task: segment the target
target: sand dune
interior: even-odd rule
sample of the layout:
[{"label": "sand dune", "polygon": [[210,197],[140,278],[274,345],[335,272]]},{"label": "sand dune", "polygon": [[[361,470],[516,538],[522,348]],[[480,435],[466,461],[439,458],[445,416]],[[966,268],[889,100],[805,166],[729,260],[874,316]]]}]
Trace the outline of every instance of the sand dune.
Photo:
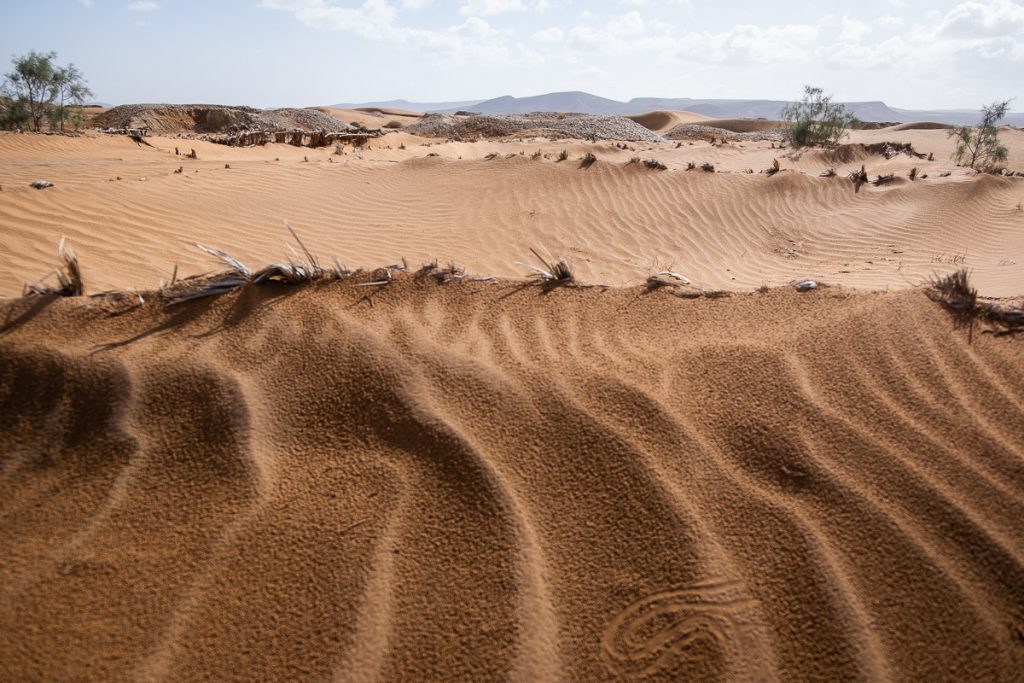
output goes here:
[{"label": "sand dune", "polygon": [[777,120],[759,119],[708,119],[700,122],[703,125],[722,129],[737,133],[760,132],[774,130],[786,125],[782,122]]},{"label": "sand dune", "polygon": [[[351,267],[373,267],[407,258],[414,264],[433,258],[450,259],[480,274],[517,278],[527,271],[517,264],[539,246],[571,259],[581,279],[591,283],[634,284],[668,265],[705,288],[746,291],[808,277],[865,289],[906,288],[960,267],[969,267],[983,294],[1012,297],[1024,289],[1024,179],[978,176],[949,162],[950,143],[943,130],[901,133],[920,153],[934,152],[935,160],[858,154],[842,164],[818,151],[776,150],[765,143],[617,146],[613,143],[560,141],[431,143],[403,133],[387,135],[363,150],[302,149],[281,144],[242,150],[198,141],[151,137],[149,148],[122,137],[59,138],[0,134],[0,232],[0,293],[12,295],[53,269],[55,243],[65,234],[80,254],[89,290],[155,286],[178,266],[181,276],[209,271],[213,264],[191,244],[197,241],[225,249],[254,265],[285,258],[285,219],[324,257],[337,256]],[[914,166],[929,179],[859,190],[843,178],[817,177],[828,166],[843,175],[864,164],[872,177],[892,173],[905,177]],[[1014,166],[1024,170],[1024,133],[1005,133]],[[633,157],[660,159],[670,170],[658,173],[628,162]],[[851,140],[868,143],[892,139],[885,131],[861,131]],[[718,173],[685,172],[690,161],[714,163]],[[778,158],[784,171],[772,178],[759,173]],[[42,193],[27,186],[40,177],[56,184]],[[594,151],[599,162],[582,170],[577,160]],[[175,156],[195,148],[198,162]],[[557,155],[564,148],[571,159],[558,164]]]},{"label": "sand dune", "polygon": [[919,122],[911,122],[900,124],[891,128],[891,130],[898,131],[921,130],[945,130],[953,127],[949,124],[935,122],[921,121]]},{"label": "sand dune", "polygon": [[[187,139],[0,135],[0,294],[12,297],[56,267],[55,245],[63,234],[78,253],[88,293],[121,290],[88,298],[0,298],[0,680],[723,680],[1021,680],[1024,658],[1024,351],[1017,338],[962,327],[918,286],[936,275],[967,267],[983,296],[1019,298],[1024,289],[1024,178],[983,175],[953,166],[945,130],[856,131],[838,151],[778,149],[773,142],[630,143],[532,139],[449,141],[392,132],[359,148],[229,147]],[[368,286],[374,272],[302,286],[250,285],[225,296],[166,306],[156,284],[224,268],[193,243],[221,247],[253,266],[291,258],[286,220],[321,258],[368,269],[409,259],[390,284]],[[534,249],[567,258],[583,285],[546,290],[523,278]],[[433,257],[497,279],[444,283],[413,273]],[[691,300],[636,284],[663,269],[682,273],[703,296]],[[1024,170],[1024,132],[1005,129],[1010,168]],[[856,189],[845,175],[862,166],[895,182]],[[908,143],[932,161],[903,153],[886,159],[883,143]],[[791,283],[810,276],[829,286],[798,294]]]},{"label": "sand dune", "polygon": [[358,123],[370,129],[379,129],[394,120],[405,126],[419,121],[422,115],[418,113],[399,109],[373,109],[369,108],[349,109],[344,109],[325,107],[319,107],[318,109],[342,121],[352,124]]},{"label": "sand dune", "polygon": [[950,317],[921,293],[855,294],[834,289],[799,295],[790,288],[723,299],[681,300],[664,291],[524,288],[517,283],[446,285],[406,278],[380,289],[341,283],[297,288],[265,287],[167,309],[154,299],[130,312],[107,300],[19,300],[0,307],[0,515],[0,678],[7,680],[434,680],[514,678],[532,680],[1020,680],[1024,626],[1024,348],[1016,341],[954,330]]},{"label": "sand dune", "polygon": [[694,123],[702,123],[710,118],[703,115],[691,112],[675,110],[658,110],[628,117],[643,126],[657,133],[664,133],[679,125]]}]

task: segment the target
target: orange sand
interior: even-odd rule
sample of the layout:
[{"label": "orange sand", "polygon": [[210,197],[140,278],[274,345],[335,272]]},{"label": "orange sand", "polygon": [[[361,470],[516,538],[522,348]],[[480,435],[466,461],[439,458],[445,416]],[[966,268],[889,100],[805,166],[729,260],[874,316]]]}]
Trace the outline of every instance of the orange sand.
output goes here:
[{"label": "orange sand", "polygon": [[[852,142],[909,141],[937,161],[869,156],[852,147],[836,169],[905,174],[915,165],[932,177],[854,192],[850,181],[817,177],[832,162],[818,150],[796,155],[758,143],[720,147],[535,141],[431,144],[400,132],[343,155],[279,146],[244,150],[160,137],[141,147],[125,138],[0,136],[0,292],[10,296],[56,267],[55,244],[64,233],[78,252],[88,289],[153,288],[179,264],[179,277],[223,268],[189,245],[194,240],[221,247],[256,265],[287,257],[285,218],[323,258],[336,254],[353,267],[439,257],[497,277],[522,275],[532,246],[570,257],[582,281],[635,286],[541,288],[526,281],[440,283],[406,273],[386,286],[360,287],[368,276],[303,286],[267,285],[166,308],[154,292],[137,299],[0,298],[0,680],[532,680],[1021,680],[1024,660],[1024,353],[1020,339],[955,329],[951,317],[912,285],[965,264],[987,296],[1014,296],[1024,290],[1024,180],[979,176],[951,166],[944,130],[857,132]],[[668,267],[702,287],[748,293],[689,300],[634,285]],[[834,286],[799,295],[787,282],[814,276]],[[1012,166],[1024,169],[1022,133],[1007,132]],[[626,163],[632,156],[661,159],[668,172]],[[741,171],[767,168],[777,156],[784,170],[773,177]],[[717,174],[683,170],[690,161],[715,163]],[[174,156],[174,146],[198,151],[198,162]],[[600,159],[587,170],[575,161],[589,150]],[[26,186],[39,177],[56,184],[40,192]]]}]

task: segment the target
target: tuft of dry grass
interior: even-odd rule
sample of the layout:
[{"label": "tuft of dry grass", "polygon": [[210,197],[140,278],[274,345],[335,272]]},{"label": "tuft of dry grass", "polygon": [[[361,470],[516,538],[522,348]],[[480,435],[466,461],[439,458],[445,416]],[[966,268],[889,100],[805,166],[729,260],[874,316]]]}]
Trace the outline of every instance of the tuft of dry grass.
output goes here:
[{"label": "tuft of dry grass", "polygon": [[207,277],[196,278],[174,289],[173,282],[164,295],[168,306],[194,299],[222,295],[246,284],[262,285],[276,283],[293,285],[323,280],[335,280],[347,277],[351,272],[335,258],[333,267],[325,268],[307,247],[289,223],[284,222],[299,249],[287,245],[293,257],[286,261],[272,263],[253,272],[238,258],[220,249],[196,243],[199,249],[228,265],[230,270]]},{"label": "tuft of dry grass", "polygon": [[484,157],[485,160],[492,160],[498,157],[499,156],[497,152],[492,152]]},{"label": "tuft of dry grass", "polygon": [[568,160],[569,154],[567,150],[562,150],[558,155],[556,161],[560,162]]},{"label": "tuft of dry grass", "polygon": [[686,170],[689,171],[695,170],[696,166],[697,165],[693,162],[691,161],[687,163],[687,167]]},{"label": "tuft of dry grass", "polygon": [[649,170],[663,171],[667,170],[667,166],[663,163],[655,159],[648,159],[643,162],[646,168],[651,169]]},{"label": "tuft of dry grass", "polygon": [[[65,297],[80,296],[84,295],[84,285],[80,267],[77,256],[71,246],[66,243],[65,237],[61,237],[58,246],[58,254],[63,262],[63,270],[55,270],[38,282],[27,284],[24,289],[24,295],[53,295]],[[57,288],[41,283],[52,275],[57,277]]]},{"label": "tuft of dry grass", "polygon": [[889,184],[895,182],[895,174],[889,174],[887,175],[878,175],[876,179],[871,183],[876,186],[881,186]]},{"label": "tuft of dry grass", "polygon": [[911,181],[916,181],[916,180],[918,176],[918,169],[917,167],[913,167],[909,173],[908,176],[909,177]]},{"label": "tuft of dry grass", "polygon": [[570,265],[563,256],[556,259],[549,256],[546,260],[534,248],[529,249],[544,267],[539,267],[523,262],[516,262],[532,270],[531,276],[538,279],[546,286],[550,287],[568,284],[574,281],[575,277]]},{"label": "tuft of dry grass", "polygon": [[597,157],[593,153],[589,152],[580,160],[579,168],[588,168],[592,165],[597,162]]}]

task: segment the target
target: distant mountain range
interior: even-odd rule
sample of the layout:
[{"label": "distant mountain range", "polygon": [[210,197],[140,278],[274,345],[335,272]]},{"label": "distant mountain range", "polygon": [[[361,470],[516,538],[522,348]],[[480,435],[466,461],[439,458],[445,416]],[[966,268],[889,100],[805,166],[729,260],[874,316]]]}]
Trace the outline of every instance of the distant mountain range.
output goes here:
[{"label": "distant mountain range", "polygon": [[[573,112],[609,115],[629,115],[664,109],[684,110],[720,119],[749,118],[775,119],[787,101],[777,100],[700,99],[686,98],[635,98],[625,103],[583,92],[575,91],[554,93],[522,98],[505,96],[483,101],[477,100],[429,103],[400,100],[385,102],[332,105],[341,108],[373,107],[410,109],[414,111],[448,113],[464,110],[485,114],[521,114],[540,111]],[[980,112],[976,110],[913,110],[892,108],[880,101],[844,103],[847,108],[865,122],[895,122],[928,121],[952,124],[974,124],[980,119]],[[1009,114],[1003,123],[1024,127],[1024,113],[1017,112]]]}]

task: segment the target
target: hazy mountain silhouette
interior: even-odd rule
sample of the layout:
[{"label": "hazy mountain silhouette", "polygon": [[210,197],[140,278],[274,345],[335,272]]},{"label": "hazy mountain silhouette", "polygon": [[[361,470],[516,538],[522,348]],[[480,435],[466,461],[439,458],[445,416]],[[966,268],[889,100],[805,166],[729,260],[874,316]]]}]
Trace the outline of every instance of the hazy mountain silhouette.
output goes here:
[{"label": "hazy mountain silhouette", "polygon": [[[392,107],[424,112],[439,112],[452,113],[465,110],[486,114],[519,114],[543,111],[572,112],[611,115],[629,115],[664,109],[685,110],[715,118],[778,118],[780,111],[788,102],[784,100],[664,98],[644,97],[622,102],[579,91],[568,91],[519,98],[511,96],[504,96],[487,100],[474,100],[426,103],[397,100],[386,102],[334,105],[340,107]],[[954,124],[974,124],[980,119],[980,110],[932,110],[913,110],[893,108],[880,101],[843,103],[862,120],[869,122],[894,122],[931,121]],[[1009,115],[1002,123],[1024,126],[1024,113],[1017,112]]]}]

